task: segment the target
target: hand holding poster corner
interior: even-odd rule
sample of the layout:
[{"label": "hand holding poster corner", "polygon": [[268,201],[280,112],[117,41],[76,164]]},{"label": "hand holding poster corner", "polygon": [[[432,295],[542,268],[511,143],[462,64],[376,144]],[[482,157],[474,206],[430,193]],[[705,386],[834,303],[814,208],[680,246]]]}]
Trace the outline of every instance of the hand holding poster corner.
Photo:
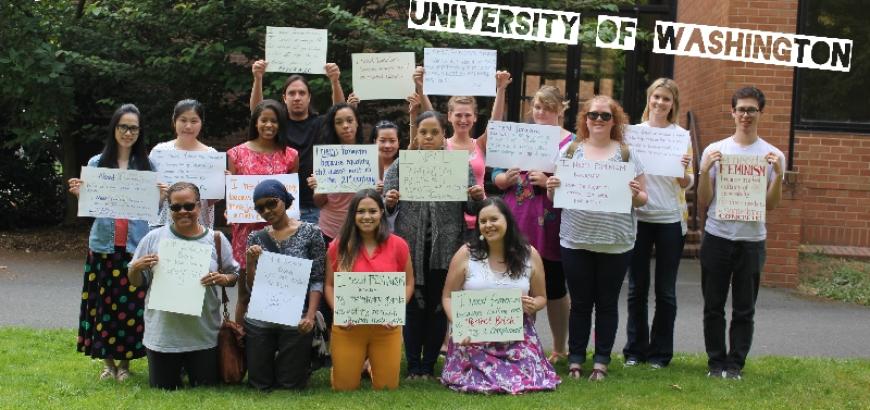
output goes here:
[{"label": "hand holding poster corner", "polygon": [[177,182],[187,182],[198,185],[202,199],[224,199],[225,189],[226,154],[222,152],[202,151],[158,150],[151,153],[149,157],[155,164],[160,177],[160,181],[171,185]]},{"label": "hand holding poster corner", "polygon": [[343,325],[347,323],[383,325],[383,324],[400,325],[405,325],[406,301],[406,276],[405,272],[359,273],[355,272],[334,272],[334,280],[335,298],[334,307],[334,324]]},{"label": "hand holding poster corner", "polygon": [[722,220],[749,221],[764,222],[766,217],[766,197],[769,165],[764,156],[744,155],[731,155],[723,154],[719,162],[720,167],[716,174],[716,218]]},{"label": "hand holding poster corner", "polygon": [[413,52],[397,52],[393,53],[352,53],[352,61],[353,91],[360,100],[405,99],[415,91],[415,86],[413,76],[415,68],[415,56]]},{"label": "hand holding poster corner", "polygon": [[294,218],[300,218],[299,201],[299,187],[298,174],[278,174],[274,175],[226,175],[226,204],[227,222],[234,223],[255,223],[264,221],[254,209],[253,192],[257,184],[264,180],[271,179],[277,180],[284,184],[288,191],[295,199],[290,209],[287,209],[287,214]]},{"label": "hand holding poster corner", "polygon": [[468,197],[469,170],[468,159],[468,151],[424,150],[401,150],[399,160],[399,189],[402,201],[466,201]]},{"label": "hand holding poster corner", "polygon": [[424,93],[428,95],[451,95],[496,96],[496,78],[497,52],[493,50],[469,49],[424,48],[424,65],[425,69],[424,82]]},{"label": "hand holding poster corner", "polygon": [[627,144],[631,146],[632,154],[637,155],[644,168],[645,174],[667,176],[681,178],[685,176],[685,168],[681,162],[689,144],[689,131],[676,127],[662,128],[633,125],[627,125],[624,136]]},{"label": "hand holding poster corner", "polygon": [[200,283],[201,278],[208,273],[211,264],[212,246],[207,245],[192,241],[172,239],[164,239],[159,242],[158,249],[158,255],[159,261],[153,270],[153,276],[152,283],[148,291],[148,301],[147,308],[157,310],[201,317],[203,306],[205,287]]},{"label": "hand holding poster corner", "polygon": [[253,319],[297,327],[301,318],[307,294],[312,265],[312,261],[291,256],[264,251],[259,257],[257,261],[254,286],[252,290],[250,303],[247,315]]},{"label": "hand holding poster corner", "polygon": [[376,145],[314,145],[314,174],[317,180],[316,193],[355,193],[362,189],[376,187],[378,179],[378,153]]},{"label": "hand holding poster corner", "polygon": [[635,176],[635,165],[629,162],[603,161],[590,161],[579,158],[560,158],[557,162],[556,176],[560,179],[561,184],[555,191],[553,201],[554,207],[560,208],[604,212],[630,213],[632,205],[632,195],[629,183]]},{"label": "hand holding poster corner", "polygon": [[487,128],[487,136],[486,165],[491,167],[504,168],[519,168],[524,171],[532,170],[552,173],[555,169],[555,161],[558,156],[561,133],[561,127],[548,125],[528,124],[497,121],[490,121]]},{"label": "hand holding poster corner", "polygon": [[467,337],[473,342],[502,342],[524,340],[523,326],[522,293],[520,289],[495,289],[491,290],[457,291],[451,293],[452,333],[452,338],[455,343],[461,342]]},{"label": "hand holding poster corner", "polygon": [[266,27],[265,58],[268,64],[265,71],[270,72],[316,74],[325,74],[325,70],[327,50],[327,30],[321,29],[285,27],[270,27]]},{"label": "hand holding poster corner", "polygon": [[134,220],[154,221],[157,219],[160,195],[157,185],[158,177],[158,172],[96,167],[82,167],[81,172],[82,183],[79,194],[78,203],[78,216],[91,217],[120,218]]}]

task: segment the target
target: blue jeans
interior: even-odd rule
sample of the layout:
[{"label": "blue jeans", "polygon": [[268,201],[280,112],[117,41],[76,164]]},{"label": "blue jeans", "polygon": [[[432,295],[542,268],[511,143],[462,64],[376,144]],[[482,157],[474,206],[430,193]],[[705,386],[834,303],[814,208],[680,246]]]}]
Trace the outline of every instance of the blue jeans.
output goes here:
[{"label": "blue jeans", "polygon": [[[751,346],[754,329],[754,315],[761,273],[766,257],[765,241],[733,241],[705,233],[700,251],[702,290],[704,301],[704,315],[703,322],[705,345],[708,356],[708,366],[712,369],[742,369]],[[732,293],[732,317],[729,335],[730,352],[727,350],[725,337],[726,331],[725,307],[728,296],[729,286]]]},{"label": "blue jeans", "polygon": [[[627,338],[623,353],[626,358],[633,358],[640,361],[647,361],[665,366],[671,361],[673,354],[674,323],[677,311],[676,296],[676,279],[684,245],[681,223],[656,223],[638,222],[636,241],[629,271]],[[653,246],[655,247],[655,310],[651,331],[648,323],[648,296],[651,276],[650,263]]]},{"label": "blue jeans", "polygon": [[314,224],[318,224],[320,212],[320,208],[314,207],[300,207],[300,220],[306,222]]}]

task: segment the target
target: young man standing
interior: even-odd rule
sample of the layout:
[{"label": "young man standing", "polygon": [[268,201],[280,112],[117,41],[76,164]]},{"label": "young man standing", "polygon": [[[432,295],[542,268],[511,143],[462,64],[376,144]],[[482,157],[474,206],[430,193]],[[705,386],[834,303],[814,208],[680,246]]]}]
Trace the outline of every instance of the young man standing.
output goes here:
[{"label": "young man standing", "polygon": [[[698,188],[698,199],[700,206],[709,206],[700,255],[702,275],[702,292],[704,300],[704,316],[703,321],[705,344],[708,357],[709,377],[742,379],[742,370],[752,342],[755,307],[762,269],[765,262],[766,227],[764,221],[717,220],[716,175],[720,168],[719,162],[723,155],[751,155],[764,157],[768,164],[767,173],[766,211],[774,209],[781,201],[783,170],[785,166],[785,157],[781,151],[758,136],[758,126],[765,104],[764,94],[756,87],[745,87],[736,91],[732,97],[732,114],[736,127],[734,135],[711,144],[703,151]],[[730,286],[732,293],[732,317],[728,343],[730,351],[726,348],[726,329],[725,306]]]}]

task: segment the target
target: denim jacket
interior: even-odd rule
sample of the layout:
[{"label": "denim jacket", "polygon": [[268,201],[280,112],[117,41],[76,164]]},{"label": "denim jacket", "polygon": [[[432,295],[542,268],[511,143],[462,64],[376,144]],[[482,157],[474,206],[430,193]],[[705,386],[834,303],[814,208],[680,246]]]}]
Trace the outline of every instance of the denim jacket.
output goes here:
[{"label": "denim jacket", "polygon": [[[88,242],[89,248],[92,252],[107,253],[114,253],[115,249],[115,219],[111,218],[95,218],[94,222],[91,228]],[[149,231],[148,222],[143,220],[130,220],[128,223],[128,231],[125,251],[132,254],[135,250],[139,242]],[[101,154],[98,154],[89,160],[87,166],[92,167],[97,167]],[[152,169],[155,169],[152,162]]]}]

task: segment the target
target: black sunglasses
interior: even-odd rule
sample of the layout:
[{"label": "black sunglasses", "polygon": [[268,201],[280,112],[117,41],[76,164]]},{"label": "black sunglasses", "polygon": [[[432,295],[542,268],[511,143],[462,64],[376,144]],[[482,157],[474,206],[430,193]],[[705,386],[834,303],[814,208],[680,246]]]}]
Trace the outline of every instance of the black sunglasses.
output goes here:
[{"label": "black sunglasses", "polygon": [[587,112],[586,117],[591,120],[598,120],[599,118],[603,121],[608,121],[612,119],[612,114],[607,112],[601,112],[589,111],[591,112]]},{"label": "black sunglasses", "polygon": [[198,203],[186,203],[182,204],[178,203],[174,203],[169,206],[170,210],[173,212],[179,212],[183,209],[189,212],[193,211],[196,207]]},{"label": "black sunglasses", "polygon": [[261,213],[265,211],[267,209],[273,209],[277,206],[278,202],[278,199],[272,198],[267,200],[262,204],[255,204],[254,208],[256,212]]}]

